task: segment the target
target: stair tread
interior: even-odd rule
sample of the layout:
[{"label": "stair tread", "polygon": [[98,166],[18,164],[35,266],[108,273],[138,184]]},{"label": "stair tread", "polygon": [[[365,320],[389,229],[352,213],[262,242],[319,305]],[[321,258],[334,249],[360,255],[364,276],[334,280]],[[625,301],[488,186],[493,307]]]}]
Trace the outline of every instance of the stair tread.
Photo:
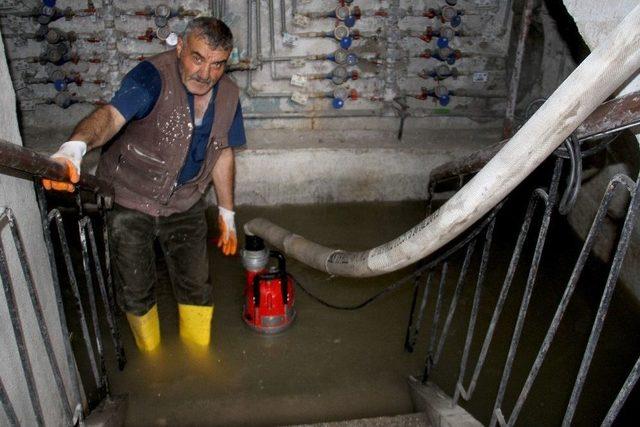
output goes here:
[{"label": "stair tread", "polygon": [[427,427],[431,425],[426,414],[421,412],[420,413],[404,414],[400,415],[358,419],[333,422],[320,423],[290,426],[293,427]]}]

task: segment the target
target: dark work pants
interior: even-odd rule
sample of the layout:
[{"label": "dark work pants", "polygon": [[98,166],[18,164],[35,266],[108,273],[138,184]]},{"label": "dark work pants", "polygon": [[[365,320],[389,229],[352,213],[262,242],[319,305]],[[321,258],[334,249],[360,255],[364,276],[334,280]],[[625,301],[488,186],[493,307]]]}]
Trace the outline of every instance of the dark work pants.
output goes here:
[{"label": "dark work pants", "polygon": [[212,306],[212,287],[208,280],[207,229],[204,200],[201,200],[188,211],[165,217],[155,217],[117,205],[108,213],[109,239],[114,279],[119,306],[125,311],[139,316],[143,315],[156,304],[155,289],[157,281],[154,246],[154,242],[157,238],[165,257],[175,298],[181,304]]}]

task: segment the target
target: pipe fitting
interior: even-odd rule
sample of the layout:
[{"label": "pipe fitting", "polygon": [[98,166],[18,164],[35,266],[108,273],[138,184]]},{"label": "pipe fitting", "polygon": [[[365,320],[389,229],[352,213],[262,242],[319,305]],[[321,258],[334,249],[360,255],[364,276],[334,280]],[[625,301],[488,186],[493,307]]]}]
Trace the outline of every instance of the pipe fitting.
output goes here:
[{"label": "pipe fitting", "polygon": [[61,91],[63,92],[59,92],[53,99],[53,102],[61,108],[65,109],[69,107],[71,105],[76,102],[70,94],[66,91]]},{"label": "pipe fitting", "polygon": [[450,68],[448,65],[442,64],[434,69],[424,69],[419,72],[418,76],[424,79],[432,78],[435,80],[440,81],[449,78],[457,79],[459,73],[457,68]]},{"label": "pipe fitting", "polygon": [[77,35],[74,31],[65,32],[61,30],[55,28],[51,28],[45,35],[46,41],[50,44],[57,44],[66,41],[70,43],[74,43],[77,39]]}]

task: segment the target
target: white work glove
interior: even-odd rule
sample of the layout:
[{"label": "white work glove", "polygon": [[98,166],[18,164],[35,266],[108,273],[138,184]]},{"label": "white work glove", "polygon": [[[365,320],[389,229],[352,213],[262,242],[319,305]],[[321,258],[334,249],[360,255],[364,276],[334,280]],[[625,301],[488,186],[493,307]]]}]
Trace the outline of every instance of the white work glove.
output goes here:
[{"label": "white work glove", "polygon": [[237,248],[237,240],[235,222],[234,220],[235,212],[219,206],[218,227],[219,225],[220,234],[217,245],[222,251],[224,255],[235,255]]},{"label": "white work glove", "polygon": [[43,186],[48,190],[52,189],[56,190],[72,192],[75,190],[74,184],[78,182],[80,177],[80,167],[82,159],[87,150],[87,144],[82,141],[77,140],[73,141],[69,141],[62,144],[58,151],[51,156],[51,159],[58,161],[67,167],[67,173],[70,183],[68,182],[55,181],[47,179],[42,180]]}]

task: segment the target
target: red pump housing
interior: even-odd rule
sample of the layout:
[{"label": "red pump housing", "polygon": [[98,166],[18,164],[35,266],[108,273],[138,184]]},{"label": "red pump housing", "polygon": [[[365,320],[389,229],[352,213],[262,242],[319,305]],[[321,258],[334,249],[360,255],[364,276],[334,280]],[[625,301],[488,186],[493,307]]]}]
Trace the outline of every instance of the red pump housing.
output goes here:
[{"label": "red pump housing", "polygon": [[246,324],[256,331],[265,334],[274,334],[282,331],[289,327],[295,318],[296,312],[294,308],[295,296],[295,285],[294,280],[286,271],[286,264],[284,256],[278,251],[269,251],[269,258],[275,258],[278,262],[277,267],[265,268],[258,270],[246,270],[246,282],[244,290],[245,303],[243,309],[243,318]]}]

